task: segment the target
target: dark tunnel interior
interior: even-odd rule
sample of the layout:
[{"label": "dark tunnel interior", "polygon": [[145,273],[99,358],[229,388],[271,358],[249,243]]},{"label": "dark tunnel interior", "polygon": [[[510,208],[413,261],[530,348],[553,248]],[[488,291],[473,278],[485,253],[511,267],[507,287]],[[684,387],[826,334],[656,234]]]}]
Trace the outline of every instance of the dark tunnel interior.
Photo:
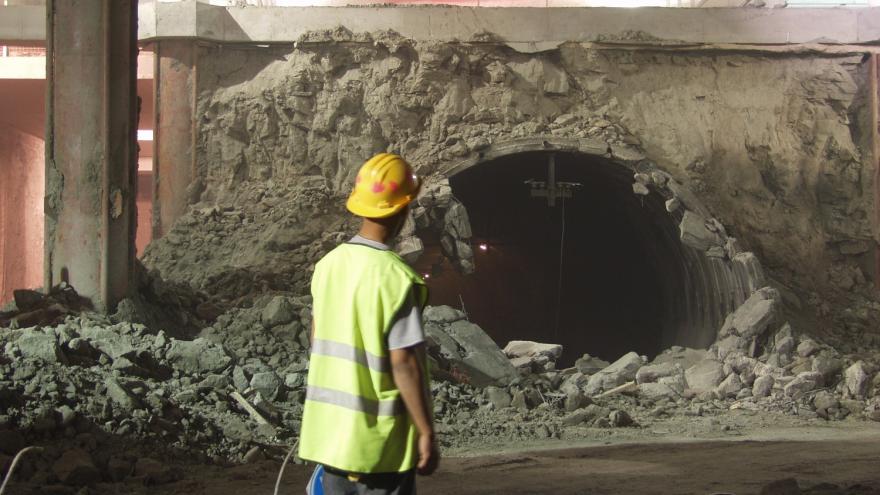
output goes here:
[{"label": "dark tunnel interior", "polygon": [[437,237],[423,236],[427,248],[415,267],[427,276],[432,305],[446,304],[466,311],[470,320],[482,327],[502,348],[509,340],[529,340],[562,344],[565,352],[557,365],[565,368],[585,353],[611,361],[632,350],[652,357],[662,350],[665,328],[673,318],[665,291],[681,289],[681,266],[674,233],[675,225],[663,209],[663,198],[658,195],[638,196],[632,192],[632,170],[600,158],[581,154],[556,153],[556,181],[581,183],[570,199],[559,199],[553,208],[544,197],[533,197],[528,180],[548,181],[548,152],[527,152],[500,158],[466,169],[449,179],[455,196],[467,207],[473,230],[476,273],[462,276],[443,255]]}]

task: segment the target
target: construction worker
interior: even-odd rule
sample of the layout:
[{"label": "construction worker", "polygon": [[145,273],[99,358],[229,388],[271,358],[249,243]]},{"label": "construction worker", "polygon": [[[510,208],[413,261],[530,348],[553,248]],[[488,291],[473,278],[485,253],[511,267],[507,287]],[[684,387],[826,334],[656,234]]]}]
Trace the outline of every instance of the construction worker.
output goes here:
[{"label": "construction worker", "polygon": [[347,204],[348,210],[363,219],[360,231],[354,238],[334,249],[316,264],[311,287],[313,299],[312,343],[308,384],[300,436],[299,457],[318,464],[306,491],[310,494],[339,494],[402,495],[415,493],[415,472],[429,476],[438,466],[439,456],[433,428],[421,312],[427,301],[427,289],[421,277],[387,246],[399,232],[406,218],[409,203],[416,197],[420,185],[409,164],[395,154],[381,153],[362,165]]}]

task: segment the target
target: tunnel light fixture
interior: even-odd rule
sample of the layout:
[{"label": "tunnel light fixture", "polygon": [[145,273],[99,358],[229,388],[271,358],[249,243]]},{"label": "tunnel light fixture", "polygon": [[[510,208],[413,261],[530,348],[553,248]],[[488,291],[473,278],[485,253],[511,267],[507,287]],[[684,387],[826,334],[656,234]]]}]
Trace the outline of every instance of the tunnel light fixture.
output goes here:
[{"label": "tunnel light fixture", "polygon": [[146,130],[142,129],[137,129],[137,141],[153,141],[153,130],[147,129]]},{"label": "tunnel light fixture", "polygon": [[561,199],[572,198],[574,189],[582,186],[582,183],[556,181],[556,171],[555,154],[550,154],[548,161],[548,174],[546,182],[533,179],[526,180],[525,184],[529,185],[531,189],[531,196],[546,198],[549,207],[556,207],[556,199]]},{"label": "tunnel light fixture", "polygon": [[480,243],[478,247],[481,251],[487,251],[488,249],[488,245],[484,243]]},{"label": "tunnel light fixture", "polygon": [[426,273],[424,274],[423,275],[423,279],[428,279],[430,278],[430,274]]}]

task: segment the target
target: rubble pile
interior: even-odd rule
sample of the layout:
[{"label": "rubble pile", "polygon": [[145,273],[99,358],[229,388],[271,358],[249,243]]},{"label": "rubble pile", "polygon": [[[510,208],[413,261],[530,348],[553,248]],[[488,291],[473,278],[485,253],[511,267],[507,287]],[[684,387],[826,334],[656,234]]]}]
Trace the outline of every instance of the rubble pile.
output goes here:
[{"label": "rubble pile", "polygon": [[[47,445],[45,452],[26,461],[21,475],[35,483],[79,485],[147,476],[146,482],[170,481],[175,475],[167,460],[181,458],[220,463],[240,460],[256,448],[273,455],[282,453],[294,442],[304,397],[305,375],[308,367],[306,332],[301,331],[309,324],[308,300],[280,296],[259,298],[253,307],[229,310],[191,340],[178,340],[162,330],[155,331],[139,323],[119,322],[89,311],[54,326],[2,330],[0,337],[0,470],[8,468],[12,455],[25,445]],[[89,465],[89,476],[66,474],[66,463]],[[157,463],[149,469],[143,463]]]},{"label": "rubble pile", "polygon": [[[26,445],[44,445],[43,453],[30,456],[17,476],[36,484],[78,486],[115,481],[158,483],[177,479],[174,458],[221,464],[282,456],[297,438],[308,368],[308,329],[311,323],[310,297],[286,293],[271,293],[249,297],[250,306],[228,309],[187,339],[173,337],[172,332],[85,311],[58,324],[0,331],[0,470],[7,468],[14,453]],[[814,340],[796,334],[788,324],[777,325],[777,294],[769,287],[756,292],[720,329],[718,342],[707,351],[673,347],[651,361],[633,351],[610,363],[586,354],[571,369],[555,369],[561,346],[514,340],[502,350],[460,311],[449,307],[429,307],[424,313],[433,383],[434,412],[441,444],[446,448],[498,442],[585,438],[602,428],[646,427],[674,417],[716,418],[736,409],[785,414],[815,420],[880,419],[880,353],[842,354]]]}]

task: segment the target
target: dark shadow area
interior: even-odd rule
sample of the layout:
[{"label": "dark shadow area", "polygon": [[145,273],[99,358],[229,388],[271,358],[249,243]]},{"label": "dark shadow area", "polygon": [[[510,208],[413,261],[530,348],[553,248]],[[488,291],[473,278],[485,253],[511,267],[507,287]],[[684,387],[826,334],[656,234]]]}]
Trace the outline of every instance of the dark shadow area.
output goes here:
[{"label": "dark shadow area", "polygon": [[[555,207],[549,206],[546,198],[532,197],[528,179],[547,181],[549,153],[535,152],[509,156],[473,167],[450,179],[455,196],[467,207],[474,233],[476,274],[461,276],[442,255],[435,240],[425,236],[426,250],[416,267],[429,276],[428,283],[432,291],[431,304],[464,307],[471,320],[481,326],[502,348],[509,340],[530,340],[563,344],[565,352],[558,366],[569,366],[585,352],[611,361],[632,350],[652,357],[662,350],[664,333],[675,319],[675,308],[668,304],[670,293],[683,289],[681,256],[677,249],[676,227],[663,208],[663,198],[656,195],[639,196],[632,193],[632,171],[596,157],[560,153],[555,156],[557,181],[582,183],[570,199],[558,200]],[[560,250],[564,227],[564,247]]]}]

